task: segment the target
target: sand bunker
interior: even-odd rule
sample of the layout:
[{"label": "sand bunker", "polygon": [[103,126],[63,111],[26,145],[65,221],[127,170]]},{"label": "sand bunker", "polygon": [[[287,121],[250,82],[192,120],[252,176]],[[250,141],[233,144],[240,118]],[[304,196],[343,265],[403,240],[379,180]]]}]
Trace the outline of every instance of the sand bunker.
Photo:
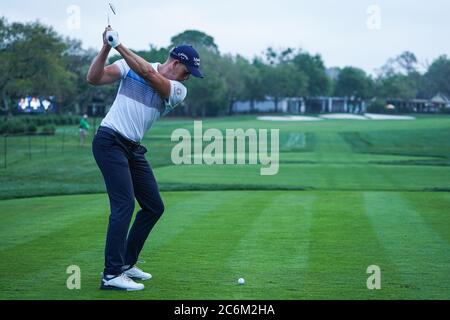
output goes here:
[{"label": "sand bunker", "polygon": [[360,115],[343,113],[344,114],[330,114],[320,115],[321,118],[328,119],[343,119],[348,120],[346,119],[353,120],[367,120],[369,119],[364,116]]},{"label": "sand bunker", "polygon": [[378,114],[374,114],[366,113],[365,116],[366,117],[371,120],[415,120],[416,118],[412,116],[402,116],[392,115]]},{"label": "sand bunker", "polygon": [[412,116],[387,115],[383,114],[375,114],[367,113],[363,115],[351,114],[341,113],[343,114],[323,114],[318,117],[306,116],[261,116],[256,119],[266,121],[318,121],[326,119],[333,120],[337,119],[350,120],[415,120],[416,118]]},{"label": "sand bunker", "polygon": [[321,119],[316,117],[300,116],[262,116],[257,118],[258,120],[269,121],[319,121],[323,119]]}]

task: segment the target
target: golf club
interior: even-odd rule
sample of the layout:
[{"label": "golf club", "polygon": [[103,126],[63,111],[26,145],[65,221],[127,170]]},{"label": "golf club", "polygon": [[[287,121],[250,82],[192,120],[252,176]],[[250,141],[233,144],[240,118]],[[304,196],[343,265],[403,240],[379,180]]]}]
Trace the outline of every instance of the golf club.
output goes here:
[{"label": "golf club", "polygon": [[110,9],[115,16],[116,14],[116,10],[115,6],[111,3],[109,3],[109,7],[107,11],[107,16],[108,20],[107,23],[108,21],[108,26],[110,26]]},{"label": "golf club", "polygon": [[[115,6],[111,3],[109,3],[109,7],[107,11],[108,11],[108,26],[110,26],[110,11],[109,13],[110,9],[115,16],[116,14],[116,10]],[[113,40],[112,37],[108,37],[110,38],[107,40],[111,41]]]}]

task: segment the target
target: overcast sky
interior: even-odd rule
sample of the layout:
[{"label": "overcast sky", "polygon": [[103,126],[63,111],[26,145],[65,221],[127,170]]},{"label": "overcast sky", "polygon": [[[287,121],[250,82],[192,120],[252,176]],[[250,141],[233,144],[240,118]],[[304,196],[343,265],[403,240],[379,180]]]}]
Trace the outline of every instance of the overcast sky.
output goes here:
[{"label": "overcast sky", "polygon": [[[430,62],[441,54],[450,55],[450,0],[372,0],[226,0],[222,1],[206,0],[174,0],[166,1],[144,0],[111,0],[117,9],[117,16],[111,18],[112,26],[118,30],[123,43],[133,49],[147,49],[150,43],[159,47],[169,45],[171,37],[187,29],[197,29],[212,36],[222,53],[238,53],[249,58],[259,54],[269,46],[277,48],[300,47],[309,52],[321,54],[327,67],[353,65],[372,73],[390,58],[406,50],[413,51],[421,62]],[[0,0],[0,15],[6,16],[9,22],[38,20],[53,27],[61,34],[82,40],[85,47],[99,48],[101,44],[101,35],[107,20],[107,7],[109,0]],[[80,20],[76,19],[79,7]]]}]

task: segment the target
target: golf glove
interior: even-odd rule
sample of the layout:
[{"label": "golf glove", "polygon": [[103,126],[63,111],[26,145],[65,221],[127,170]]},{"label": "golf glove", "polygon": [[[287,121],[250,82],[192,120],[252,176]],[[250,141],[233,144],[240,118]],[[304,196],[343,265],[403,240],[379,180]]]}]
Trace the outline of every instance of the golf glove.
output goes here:
[{"label": "golf glove", "polygon": [[114,30],[113,30],[106,32],[106,39],[108,43],[111,47],[115,48],[120,45],[120,42],[118,32]]}]

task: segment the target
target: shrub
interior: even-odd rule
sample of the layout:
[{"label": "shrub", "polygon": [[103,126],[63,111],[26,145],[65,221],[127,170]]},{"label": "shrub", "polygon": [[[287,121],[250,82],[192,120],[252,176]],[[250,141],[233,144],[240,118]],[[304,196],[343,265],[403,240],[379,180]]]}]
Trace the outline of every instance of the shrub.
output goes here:
[{"label": "shrub", "polygon": [[45,125],[42,129],[41,133],[45,135],[54,135],[56,130],[55,126],[51,125]]},{"label": "shrub", "polygon": [[382,99],[377,99],[370,103],[370,104],[367,108],[367,112],[370,113],[386,113],[386,108],[385,110],[386,102],[386,101]]},{"label": "shrub", "polygon": [[[43,114],[39,115],[20,115],[9,118],[0,118],[0,134],[22,134],[29,133],[34,134],[38,132],[53,135],[55,132],[55,126],[62,125],[72,125],[76,126],[79,124],[80,118],[79,116],[67,115]],[[40,131],[41,126],[46,128],[42,128]]]},{"label": "shrub", "polygon": [[31,123],[29,124],[27,124],[27,133],[31,134],[35,134],[37,131],[37,126],[35,124]]},{"label": "shrub", "polygon": [[7,133],[16,134],[22,133],[26,133],[27,130],[27,126],[25,122],[21,120],[17,119],[13,119],[6,122],[7,126]]},{"label": "shrub", "polygon": [[0,121],[0,134],[6,134],[7,132],[7,123],[6,121],[2,121],[1,123]]}]

